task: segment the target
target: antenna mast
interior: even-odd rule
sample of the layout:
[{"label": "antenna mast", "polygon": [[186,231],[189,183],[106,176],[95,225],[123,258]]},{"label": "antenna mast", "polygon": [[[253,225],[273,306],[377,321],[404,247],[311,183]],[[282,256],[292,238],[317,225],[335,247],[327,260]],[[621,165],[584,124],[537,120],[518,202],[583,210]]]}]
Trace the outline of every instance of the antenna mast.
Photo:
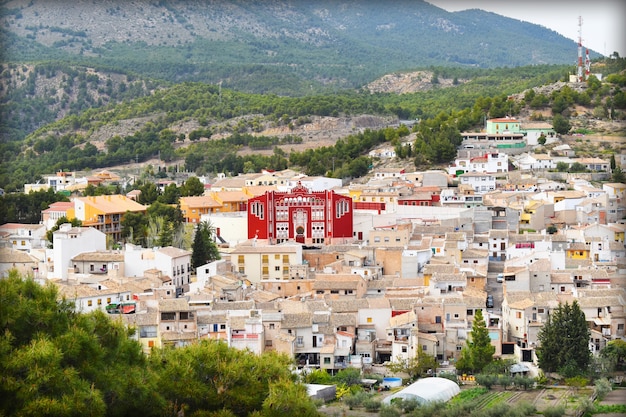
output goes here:
[{"label": "antenna mast", "polygon": [[579,16],[579,30],[578,51],[578,55],[577,76],[578,82],[582,82],[583,80],[583,67],[582,48],[583,50],[582,43],[582,23],[583,21],[582,16]]}]

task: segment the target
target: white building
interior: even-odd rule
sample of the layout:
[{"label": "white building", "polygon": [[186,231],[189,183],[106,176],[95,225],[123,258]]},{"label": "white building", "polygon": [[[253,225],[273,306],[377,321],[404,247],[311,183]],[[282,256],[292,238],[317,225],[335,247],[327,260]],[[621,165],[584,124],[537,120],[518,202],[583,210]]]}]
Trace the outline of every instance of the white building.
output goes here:
[{"label": "white building", "polygon": [[60,295],[65,296],[67,300],[74,303],[76,312],[87,313],[97,310],[106,311],[106,306],[110,304],[115,304],[125,302],[132,302],[131,297],[132,295],[130,290],[114,281],[108,280],[97,280],[87,283],[79,283],[70,281],[57,282]]},{"label": "white building", "polygon": [[24,251],[30,253],[32,249],[38,249],[47,247],[46,230],[45,225],[39,224],[6,223],[0,227],[0,237],[1,241],[7,242],[9,247],[16,250]]},{"label": "white building", "polygon": [[471,187],[477,193],[482,194],[496,189],[496,179],[494,175],[483,173],[468,173],[470,172],[459,175],[461,185],[466,185]]},{"label": "white building", "polygon": [[248,240],[248,227],[247,212],[242,211],[240,212],[212,213],[201,215],[200,222],[209,222],[214,228],[216,232],[216,243],[228,243],[231,247]]},{"label": "white building", "polygon": [[[282,191],[288,191],[300,184],[306,188],[312,191],[323,191],[341,187],[342,185],[342,181],[341,179],[318,176],[311,177],[305,176],[307,177],[298,177],[291,179],[287,181],[286,187],[277,187]],[[329,167],[330,168],[331,161],[328,161]]]},{"label": "white building", "polygon": [[489,152],[479,157],[469,157],[456,159],[454,165],[448,168],[449,175],[457,177],[465,173],[504,173],[508,172],[508,155],[504,153],[494,152]]},{"label": "white building", "polygon": [[68,269],[73,268],[72,258],[81,253],[87,252],[106,251],[106,234],[103,233],[92,227],[72,227],[70,223],[61,225],[58,231],[53,233],[53,246],[51,258],[53,262],[53,267],[47,276],[50,278],[59,278],[65,280],[69,277]]},{"label": "white building", "polygon": [[173,285],[177,288],[177,292],[180,293],[188,291],[191,280],[191,252],[173,247],[157,247],[150,249],[146,249],[135,245],[126,244],[124,261],[125,263],[126,275],[130,277],[144,276],[145,270],[156,269],[160,271],[165,275],[171,277]]}]

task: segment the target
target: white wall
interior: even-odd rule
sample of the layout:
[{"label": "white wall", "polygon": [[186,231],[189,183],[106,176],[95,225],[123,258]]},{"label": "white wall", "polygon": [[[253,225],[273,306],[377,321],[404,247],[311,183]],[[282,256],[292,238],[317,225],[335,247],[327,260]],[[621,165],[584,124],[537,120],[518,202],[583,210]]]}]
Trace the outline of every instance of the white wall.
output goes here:
[{"label": "white wall", "polygon": [[248,231],[247,212],[240,212],[238,213],[215,213],[202,215],[200,221],[209,221],[214,226],[215,230],[220,229],[220,235],[231,247],[248,240]]},{"label": "white wall", "polygon": [[89,252],[103,251],[106,250],[106,235],[94,228],[71,228],[69,224],[63,226],[57,231],[53,233],[53,262],[54,268],[53,272],[49,274],[49,278],[56,278],[67,279],[68,275],[68,268],[72,267],[71,262],[72,258],[82,253]]}]

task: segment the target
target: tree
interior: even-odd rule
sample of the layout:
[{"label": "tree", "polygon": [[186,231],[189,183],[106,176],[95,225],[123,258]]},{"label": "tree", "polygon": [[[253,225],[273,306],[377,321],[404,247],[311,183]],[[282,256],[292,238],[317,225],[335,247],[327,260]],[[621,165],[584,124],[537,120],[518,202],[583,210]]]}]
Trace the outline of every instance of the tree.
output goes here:
[{"label": "tree", "polygon": [[620,166],[616,166],[612,173],[612,179],[613,181],[618,183],[622,183],[626,182],[626,176],[622,170]]},{"label": "tree", "polygon": [[546,228],[546,233],[550,234],[550,235],[554,234],[558,232],[558,228],[556,227],[557,226],[551,225],[547,227]]},{"label": "tree", "polygon": [[304,406],[310,400],[291,390],[291,385],[296,385],[295,376],[290,372],[291,359],[285,355],[270,352],[258,355],[250,351],[242,351],[228,347],[224,341],[214,340],[204,340],[182,348],[166,348],[155,351],[150,356],[150,363],[156,369],[158,377],[158,389],[170,405],[184,405],[189,414],[204,412],[216,412],[224,409],[229,410],[238,416],[247,416],[256,411],[261,412],[261,417],[266,414],[262,412],[266,399],[271,395],[276,405],[285,406],[278,393],[272,391],[274,381],[280,381],[280,387],[289,395],[293,395]]},{"label": "tree", "polygon": [[162,195],[157,198],[157,201],[164,204],[178,204],[180,196],[180,189],[173,183],[166,186]]},{"label": "tree", "polygon": [[418,378],[423,377],[429,374],[429,370],[435,372],[437,365],[437,361],[435,357],[426,353],[422,350],[418,348],[417,356],[391,363],[388,367],[389,370],[395,373],[400,373],[400,372],[408,374],[411,380],[414,380]]},{"label": "tree", "polygon": [[616,164],[615,155],[613,152],[611,155],[610,162],[610,166],[611,170],[614,170],[616,168]]},{"label": "tree", "polygon": [[491,343],[488,330],[481,310],[477,310],[474,316],[470,338],[467,343],[462,352],[463,366],[470,369],[473,373],[479,373],[488,365],[493,361],[493,356],[495,352],[495,348]]},{"label": "tree", "polygon": [[270,384],[268,397],[263,401],[262,410],[263,417],[279,417],[288,416],[311,417],[316,417],[320,416],[314,404],[308,396],[306,387],[300,384],[296,384],[292,381],[288,379],[282,379]]},{"label": "tree", "polygon": [[588,345],[590,334],[584,313],[580,308],[576,300],[571,304],[567,303],[559,305],[543,326],[539,333],[538,338],[540,345],[537,350],[537,355],[539,359],[539,367],[545,372],[559,372],[565,377],[569,377],[585,374],[591,360],[591,355]]},{"label": "tree", "polygon": [[201,182],[198,177],[192,176],[186,181],[181,188],[181,196],[199,196],[203,195],[204,191],[204,186]]},{"label": "tree", "polygon": [[192,251],[191,262],[194,269],[207,263],[220,259],[219,251],[213,239],[215,232],[214,228],[210,222],[201,222],[196,229],[192,246]]},{"label": "tree", "polygon": [[544,133],[543,133],[539,136],[538,140],[538,144],[543,145],[545,145],[547,139]]},{"label": "tree", "polygon": [[122,231],[121,232],[122,237],[126,239],[131,243],[138,245],[145,246],[147,233],[148,221],[148,217],[144,214],[140,212],[133,212],[127,211],[124,215],[121,222]]},{"label": "tree", "polygon": [[0,322],[3,332],[0,336],[0,373],[3,377],[0,383],[0,415],[124,416],[129,415],[157,416],[165,404],[156,386],[156,377],[148,367],[148,363],[139,343],[130,338],[132,331],[120,322],[113,322],[105,313],[98,311],[87,314],[75,313],[73,304],[59,297],[56,287],[52,284],[41,286],[29,278],[23,279],[15,270],[5,279],[0,280]]},{"label": "tree", "polygon": [[556,132],[560,134],[565,134],[569,132],[571,128],[571,124],[570,123],[566,118],[559,114],[555,114],[553,118],[553,127],[555,131]]},{"label": "tree", "polygon": [[569,168],[569,164],[568,163],[563,161],[559,161],[558,163],[557,161],[556,170],[559,172],[567,172]]},{"label": "tree", "polygon": [[140,204],[149,205],[155,202],[159,196],[159,191],[156,185],[152,182],[148,182],[138,188],[141,192],[138,197],[138,201]]},{"label": "tree", "polygon": [[626,342],[620,339],[616,339],[607,343],[607,346],[601,350],[600,355],[601,357],[608,358],[613,364],[615,368],[619,369],[623,369],[626,364]]},{"label": "tree", "polygon": [[587,167],[579,162],[575,162],[571,164],[568,171],[574,173],[587,172]]}]

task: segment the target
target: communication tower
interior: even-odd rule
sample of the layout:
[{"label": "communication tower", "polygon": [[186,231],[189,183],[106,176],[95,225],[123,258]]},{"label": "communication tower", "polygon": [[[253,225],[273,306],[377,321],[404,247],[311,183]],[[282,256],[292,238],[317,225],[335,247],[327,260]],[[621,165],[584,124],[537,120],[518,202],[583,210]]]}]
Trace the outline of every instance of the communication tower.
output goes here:
[{"label": "communication tower", "polygon": [[582,48],[583,50],[582,43],[582,16],[579,16],[579,30],[578,51],[578,55],[577,74],[577,78],[578,82],[583,82],[583,65]]}]

